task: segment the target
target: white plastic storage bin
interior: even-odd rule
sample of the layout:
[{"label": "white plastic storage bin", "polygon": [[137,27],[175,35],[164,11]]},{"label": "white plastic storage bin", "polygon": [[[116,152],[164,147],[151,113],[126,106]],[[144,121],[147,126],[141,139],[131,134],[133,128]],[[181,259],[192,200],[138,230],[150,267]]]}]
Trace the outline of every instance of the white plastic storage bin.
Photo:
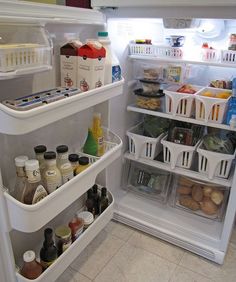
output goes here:
[{"label": "white plastic storage bin", "polygon": [[10,44],[5,46],[0,44],[0,72],[6,72],[35,67],[51,66],[51,56],[52,56],[50,47],[42,46],[35,44],[23,44],[13,45]]},{"label": "white plastic storage bin", "polygon": [[172,170],[176,167],[180,167],[188,169],[191,167],[195,151],[200,142],[199,140],[195,146],[191,146],[179,144],[168,141],[167,140],[167,135],[160,141],[163,145],[163,156],[164,162],[170,164]]},{"label": "white plastic storage bin", "polygon": [[236,151],[232,155],[228,154],[224,154],[216,152],[209,151],[201,148],[202,142],[204,141],[202,141],[197,149],[198,155],[198,170],[199,172],[207,175],[209,179],[213,179],[215,177],[228,178],[233,160],[235,159]]},{"label": "white plastic storage bin", "polygon": [[236,64],[236,51],[226,50],[222,50],[222,60],[221,58],[222,63]]},{"label": "white plastic storage bin", "polygon": [[181,48],[175,47],[158,46],[156,46],[156,56],[162,58],[178,59],[182,59],[183,55],[183,52]]},{"label": "white plastic storage bin", "polygon": [[195,103],[196,107],[195,111],[196,119],[198,120],[202,120],[206,122],[208,122],[219,123],[219,124],[223,123],[225,114],[227,109],[228,101],[230,99],[230,95],[227,99],[211,97],[206,96],[202,96],[205,92],[209,91],[210,92],[214,94],[212,95],[219,95],[219,93],[229,93],[231,96],[231,91],[229,90],[215,88],[209,87],[205,87],[207,88],[204,88],[199,92],[195,95]]},{"label": "white plastic storage bin", "polygon": [[164,133],[159,136],[156,138],[154,138],[143,136],[143,123],[139,123],[139,124],[129,129],[126,134],[127,134],[129,141],[129,153],[135,155],[136,160],[140,157],[142,158],[153,159],[161,152],[162,148],[162,146],[160,142],[161,139],[164,135]]},{"label": "white plastic storage bin", "polygon": [[218,62],[220,59],[221,52],[218,50],[207,48],[202,48],[201,52],[202,58],[203,61],[210,62]]},{"label": "white plastic storage bin", "polygon": [[194,102],[195,94],[199,92],[202,88],[201,86],[190,86],[197,92],[194,94],[188,94],[176,91],[181,88],[184,85],[171,85],[171,86],[164,90],[165,95],[165,99],[166,113],[174,115],[174,116],[177,115],[185,117],[189,117],[192,115],[194,106]]},{"label": "white plastic storage bin", "polygon": [[155,46],[150,44],[129,44],[130,50],[130,54],[132,55],[151,56],[155,56]]}]

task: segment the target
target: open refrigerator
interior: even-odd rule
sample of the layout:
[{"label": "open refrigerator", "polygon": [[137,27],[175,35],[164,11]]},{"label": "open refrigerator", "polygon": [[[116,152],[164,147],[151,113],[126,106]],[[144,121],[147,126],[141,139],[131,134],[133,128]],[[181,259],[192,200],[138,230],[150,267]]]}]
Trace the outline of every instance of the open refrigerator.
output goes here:
[{"label": "open refrigerator", "polygon": [[[236,33],[235,5],[234,1],[227,1],[222,8],[220,1],[191,1],[191,5],[183,1],[166,1],[162,3],[135,1],[113,1],[112,5],[106,0],[92,0],[93,10],[82,9],[17,1],[0,1],[1,41],[5,37],[12,43],[16,41],[27,42],[39,40],[44,43],[44,55],[42,63],[0,73],[1,101],[16,98],[60,86],[60,70],[59,47],[72,38],[78,38],[83,42],[89,38],[97,38],[97,32],[106,29],[109,33],[113,48],[120,62],[124,79],[118,82],[107,85],[27,112],[17,112],[0,104],[0,143],[2,148],[0,206],[1,226],[0,231],[2,242],[0,249],[1,273],[5,273],[5,281],[29,281],[15,271],[15,264],[21,266],[23,253],[28,249],[39,250],[42,244],[44,229],[49,226],[53,228],[70,220],[74,213],[83,207],[85,199],[84,194],[95,182],[108,188],[110,204],[108,209],[100,216],[94,222],[36,281],[55,281],[59,276],[105,226],[113,218],[118,221],[184,248],[218,263],[223,263],[234,222],[236,194],[236,177],[234,171],[234,159],[228,177],[211,176],[185,167],[176,166],[162,160],[158,160],[133,152],[130,143],[144,115],[185,122],[219,129],[236,131],[225,124],[191,118],[161,111],[141,108],[136,105],[134,91],[144,68],[182,67],[181,82],[204,87],[211,81],[218,79],[231,79],[236,76],[236,58],[229,61],[222,61],[223,50],[227,50],[229,35]],[[105,141],[111,145],[103,156],[96,159],[88,169],[68,182],[37,204],[30,206],[20,203],[7,193],[6,188],[14,186],[15,176],[14,157],[18,155],[27,155],[33,158],[33,147],[38,144],[45,144],[53,151],[58,144],[67,144],[72,152],[77,152],[82,147],[94,112],[101,112],[103,124],[106,129]],[[192,213],[180,207],[176,194],[177,184],[181,176],[198,182],[206,182],[212,187],[220,187],[224,194],[224,202],[217,218]],[[172,56],[169,49],[161,54],[153,53],[143,45],[136,46],[131,41],[141,38],[150,38],[158,46],[162,46],[165,38],[174,34],[185,35],[185,42],[179,56]],[[201,46],[206,41],[219,51],[219,56],[202,57]],[[150,174],[158,179],[160,186],[167,188],[157,192],[146,188],[150,181]],[[164,138],[157,152],[162,152],[165,142]]]}]

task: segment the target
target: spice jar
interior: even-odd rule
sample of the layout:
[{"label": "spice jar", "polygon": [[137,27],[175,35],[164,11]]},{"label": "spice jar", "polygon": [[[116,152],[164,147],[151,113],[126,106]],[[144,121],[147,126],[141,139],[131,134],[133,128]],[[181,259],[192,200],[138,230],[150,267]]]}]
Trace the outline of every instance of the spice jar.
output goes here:
[{"label": "spice jar", "polygon": [[79,165],[76,170],[76,175],[83,171],[90,166],[89,159],[88,157],[80,157],[79,160]]},{"label": "spice jar", "polygon": [[72,236],[72,242],[73,242],[82,234],[84,226],[84,220],[81,218],[75,216],[69,223],[69,226],[71,230]]},{"label": "spice jar", "polygon": [[92,213],[87,211],[85,211],[77,213],[77,218],[82,218],[84,221],[84,230],[85,230],[93,223],[94,219],[94,217]]},{"label": "spice jar", "polygon": [[65,226],[60,226],[56,228],[55,232],[56,244],[58,251],[58,255],[60,255],[70,246],[72,242],[71,235],[71,229],[69,227]]}]

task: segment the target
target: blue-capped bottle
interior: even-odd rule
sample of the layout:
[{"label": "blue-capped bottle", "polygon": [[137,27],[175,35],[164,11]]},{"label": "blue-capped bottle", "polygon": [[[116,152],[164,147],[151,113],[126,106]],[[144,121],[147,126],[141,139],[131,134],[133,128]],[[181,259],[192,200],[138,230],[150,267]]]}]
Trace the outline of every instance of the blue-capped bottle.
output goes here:
[{"label": "blue-capped bottle", "polygon": [[236,78],[233,78],[232,83],[232,95],[229,101],[228,109],[227,114],[226,122],[229,126],[230,124],[230,122],[233,115],[236,115]]}]

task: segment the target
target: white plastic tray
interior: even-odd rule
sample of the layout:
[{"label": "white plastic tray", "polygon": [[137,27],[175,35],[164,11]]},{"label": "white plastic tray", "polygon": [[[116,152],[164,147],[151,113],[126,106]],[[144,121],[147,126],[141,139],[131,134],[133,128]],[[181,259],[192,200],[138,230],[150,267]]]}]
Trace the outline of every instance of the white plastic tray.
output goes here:
[{"label": "white plastic tray", "polygon": [[107,224],[113,217],[114,205],[114,200],[112,194],[108,191],[108,196],[110,201],[110,205],[106,209],[80,236],[59,258],[36,279],[30,280],[24,277],[20,274],[16,272],[16,277],[18,282],[51,282],[56,280],[66,269],[73,261],[84,249],[96,236]]},{"label": "white plastic tray", "polygon": [[94,184],[97,174],[107,167],[121,155],[122,141],[118,136],[110,132],[111,141],[117,143],[101,157],[93,163],[85,170],[76,176],[39,202],[33,205],[27,205],[18,201],[6,192],[4,194],[6,200],[11,228],[24,232],[34,232],[38,230],[82,195]]},{"label": "white plastic tray", "polygon": [[121,81],[106,85],[102,87],[94,89],[90,91],[81,93],[46,105],[25,111],[17,111],[7,107],[0,103],[0,132],[5,134],[9,134],[16,135],[25,134],[49,124],[88,108],[96,104],[98,104],[116,96],[122,94],[123,90],[124,78]]},{"label": "white plastic tray", "polygon": [[209,179],[214,179],[212,178],[217,177],[228,178],[230,171],[232,162],[235,158],[236,153],[236,149],[233,155],[228,154],[224,154],[210,151],[203,149],[201,147],[203,141],[202,141],[197,149],[198,155],[198,170],[200,173],[207,174],[207,175]]}]

